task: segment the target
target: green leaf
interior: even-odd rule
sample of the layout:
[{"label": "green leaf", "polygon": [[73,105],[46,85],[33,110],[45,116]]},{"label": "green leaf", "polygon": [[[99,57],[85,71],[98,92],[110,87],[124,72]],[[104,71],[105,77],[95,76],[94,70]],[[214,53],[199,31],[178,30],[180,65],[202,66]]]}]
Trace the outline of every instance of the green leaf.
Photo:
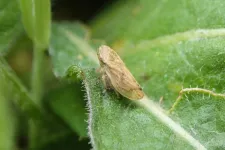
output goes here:
[{"label": "green leaf", "polygon": [[84,26],[78,23],[74,23],[65,22],[61,23],[53,24],[52,30],[51,41],[49,52],[52,58],[52,61],[54,66],[53,70],[55,75],[58,77],[64,77],[73,70],[75,69],[75,73],[76,72],[80,69],[73,68],[69,73],[68,70],[69,68],[75,66],[80,66],[77,68],[81,68],[92,67],[97,66],[98,60],[97,61],[97,56],[95,52],[95,50],[92,46],[88,44],[88,39],[89,33],[85,28]]},{"label": "green leaf", "polygon": [[[225,73],[223,67],[225,64],[224,59],[225,53],[222,51],[225,44],[224,38],[219,36],[214,38],[206,37],[197,40],[189,39],[183,42],[178,40],[178,42],[169,44],[164,46],[160,44],[159,46],[153,48],[149,45],[154,45],[154,41],[144,44],[136,45],[135,49],[130,47],[124,48],[132,52],[123,57],[127,64],[133,64],[132,66],[128,65],[133,71],[147,94],[157,101],[162,95],[164,100],[164,108],[169,109],[179,95],[179,91],[183,88],[197,87],[207,89],[219,93],[223,93],[224,89],[223,86]],[[223,110],[219,107],[214,107],[225,103],[225,99],[216,98],[212,95],[206,94],[199,92],[193,92],[186,95],[186,104],[177,104],[181,108],[177,110],[175,108],[176,120],[207,148],[219,148],[224,146],[219,140],[223,139],[222,135],[225,129],[216,127],[214,126],[224,126],[223,115]],[[138,76],[138,72],[144,74],[151,76],[147,81],[142,76]],[[137,49],[139,55],[134,55]],[[135,56],[135,60],[131,60],[130,58]],[[215,142],[211,139],[216,139],[219,141]],[[216,122],[214,121],[215,117],[218,118]],[[212,128],[216,133],[212,133]],[[143,61],[136,61],[141,60]]]},{"label": "green leaf", "polygon": [[131,40],[136,43],[141,40],[145,40],[154,39],[158,37],[191,30],[202,29],[213,29],[224,28],[224,20],[225,12],[224,8],[225,4],[223,0],[212,1],[208,0],[189,1],[185,0],[165,0],[161,1],[155,0],[143,0],[139,1],[133,0],[126,0],[122,1],[119,1],[113,5],[113,7],[109,8],[103,13],[97,17],[92,21],[93,37],[96,38],[105,39],[108,43],[120,42],[120,43],[127,40]]},{"label": "green leaf", "polygon": [[[130,70],[141,85],[147,96],[157,102],[163,97],[163,102],[161,106],[165,111],[170,109],[183,88],[197,87],[209,90],[218,93],[224,93],[224,67],[225,63],[224,58],[225,54],[224,49],[225,44],[224,40],[225,32],[223,28],[224,8],[225,3],[221,0],[217,1],[180,1],[176,0],[168,1],[160,1],[150,0],[136,1],[133,0],[125,2],[117,2],[111,10],[102,15],[92,23],[94,37],[103,39],[112,44],[116,49]],[[72,22],[70,28],[65,28],[70,25],[56,24],[53,34],[52,43],[50,52],[52,57],[55,75],[59,77],[66,78],[68,72],[74,75],[81,74],[84,81],[87,94],[89,110],[89,134],[92,146],[96,149],[193,149],[195,141],[208,149],[224,149],[224,111],[223,107],[225,100],[222,98],[217,98],[213,95],[199,92],[193,92],[184,94],[181,102],[177,104],[174,111],[169,117],[164,115],[162,120],[160,113],[154,113],[149,108],[145,109],[132,104],[129,100],[117,97],[114,92],[103,92],[104,88],[99,77],[95,71],[97,63],[93,56],[94,51],[89,41],[84,38],[83,34],[79,35],[78,28]],[[185,135],[181,136],[179,129],[175,128],[180,124],[194,140],[187,140]],[[172,118],[177,121],[172,125],[166,123],[166,119],[170,120]]]},{"label": "green leaf", "polygon": [[26,0],[19,0],[20,8],[21,11],[23,24],[25,29],[27,33],[29,38],[31,38],[36,47],[43,49],[47,48],[49,43],[50,34],[51,18],[51,7],[50,0],[32,0],[34,1]]},{"label": "green leaf", "polygon": [[150,114],[142,108],[134,105],[128,100],[124,98],[119,98],[113,93],[103,93],[104,88],[98,78],[92,70],[86,73],[85,85],[88,97],[90,110],[89,115],[89,132],[92,144],[95,149],[156,149],[191,149],[192,147],[185,142],[180,137],[175,134],[164,125],[160,122],[154,116]]},{"label": "green leaf", "polygon": [[51,24],[51,1],[49,0],[34,0],[34,13],[35,15],[33,24],[34,28],[35,37],[33,42],[37,45],[39,46],[37,47],[42,47],[44,51],[44,49],[48,48],[49,44],[50,34],[51,28],[50,30]]},{"label": "green leaf", "polygon": [[[181,89],[184,88],[197,87],[210,90],[220,94],[224,92],[224,63],[225,30],[223,29],[224,7],[225,3],[222,1],[179,1],[175,0],[171,1],[150,1],[144,0],[139,2],[129,1],[124,5],[120,2],[114,5],[111,10],[102,15],[98,19],[93,22],[93,36],[96,38],[103,38],[116,47],[128,67],[142,86],[146,94],[156,101],[163,97],[163,106],[167,111],[172,105],[178,96]],[[224,98],[217,98],[211,94],[199,92],[191,92],[190,94],[186,93],[180,103],[176,107],[171,117],[181,124],[190,134],[208,149],[224,149],[225,147],[223,140],[225,128],[224,115],[224,111],[223,107],[225,102]],[[150,142],[154,139],[150,136],[138,144],[142,145],[146,141]],[[105,135],[93,126],[93,133],[97,130],[97,135]],[[131,134],[130,139],[139,139],[138,137]],[[106,146],[103,140],[98,146]],[[104,122],[95,126],[103,126]],[[121,150],[129,147],[121,146]],[[151,134],[145,127],[145,132]],[[146,149],[155,149],[151,146]],[[177,144],[172,144],[177,149]],[[120,131],[115,135],[120,135]],[[114,33],[109,31],[113,29]],[[131,14],[126,18],[127,14]],[[112,138],[114,134],[110,134]],[[142,120],[145,120],[143,116]]]},{"label": "green leaf", "polygon": [[0,58],[0,81],[1,81],[0,85],[5,85],[4,88],[5,94],[7,98],[13,100],[13,101],[30,119],[39,120],[42,116],[42,114],[41,110],[37,107],[30,97],[30,96],[27,90],[20,81],[5,61],[1,56]]},{"label": "green leaf", "polygon": [[34,134],[32,138],[33,142],[32,144],[31,141],[29,147],[32,149],[42,149],[42,148],[47,146],[50,145],[55,142],[59,142],[60,140],[69,136],[72,132],[72,131],[59,120],[54,116],[48,114],[46,115],[48,120],[45,119],[45,118],[37,122],[38,121],[30,122],[30,133]]},{"label": "green leaf", "polygon": [[25,29],[27,34],[30,39],[33,39],[34,37],[34,24],[33,9],[33,1],[29,0],[20,0],[18,1],[20,5],[20,9],[22,16],[22,20],[24,28]]},{"label": "green leaf", "polygon": [[22,30],[22,27],[20,19],[19,9],[17,1],[13,0],[1,0],[0,3],[0,42],[0,55],[4,54],[13,44],[16,41]]},{"label": "green leaf", "polygon": [[[75,84],[77,85],[72,85],[56,89],[51,92],[46,99],[47,99],[50,105],[51,109],[67,123],[73,130],[73,131],[77,132],[80,137],[86,137],[87,135],[87,122],[86,124],[87,117],[87,113],[85,109],[85,101],[83,100],[84,96],[82,92],[80,90],[79,92],[80,86],[79,84]],[[72,118],[71,116],[72,114]]]},{"label": "green leaf", "polygon": [[[88,33],[83,25],[77,23],[73,23],[63,22],[61,23],[53,24],[52,30],[51,41],[49,52],[51,56],[51,59],[53,63],[53,70],[55,75],[60,78],[65,79],[77,78],[78,75],[80,79],[83,78],[82,68],[87,68],[93,65],[97,66],[96,61],[97,63],[97,57],[94,50],[92,46],[90,46],[86,40]],[[84,101],[84,97],[82,97],[80,91],[80,87],[74,87],[67,88],[63,89],[59,89],[60,92],[53,92],[50,99],[50,105],[53,111],[63,119],[73,130],[73,131],[77,132],[79,136],[84,137],[87,135],[87,124],[83,121],[86,121],[86,112],[83,105]]]},{"label": "green leaf", "polygon": [[[50,52],[53,62],[55,73],[58,76],[66,79],[68,74],[74,73],[73,75],[81,74],[82,79],[85,79],[85,86],[86,88],[89,106],[89,135],[91,139],[93,147],[97,149],[107,149],[105,148],[113,149],[117,148],[126,149],[130,147],[128,146],[139,148],[142,140],[142,142],[145,142],[145,148],[153,147],[157,149],[170,147],[168,148],[172,149],[174,145],[162,144],[167,142],[170,143],[171,139],[175,142],[177,148],[191,148],[191,146],[184,142],[181,143],[182,139],[166,127],[166,125],[161,123],[154,117],[142,108],[130,107],[125,103],[125,105],[119,104],[124,101],[115,96],[114,93],[104,96],[103,92],[104,89],[94,70],[90,72],[90,68],[95,68],[97,61],[92,59],[94,50],[83,38],[76,32],[77,27],[73,24],[70,25],[70,29],[68,24],[54,24],[53,33],[58,36],[52,36],[52,40]],[[74,55],[85,55],[82,60],[77,59]],[[152,134],[156,128],[158,129],[160,134]],[[144,118],[141,118],[137,112],[143,113]],[[116,144],[121,140],[127,141],[124,143]],[[134,143],[127,146],[127,142]],[[128,117],[130,121],[124,122]],[[83,63],[84,64],[75,66],[74,65]],[[121,131],[125,131],[123,136]],[[152,142],[154,138],[156,141]],[[151,143],[148,139],[151,139]],[[159,131],[163,130],[162,133]],[[117,129],[119,129],[117,133]],[[120,115],[125,114],[127,115]]]}]

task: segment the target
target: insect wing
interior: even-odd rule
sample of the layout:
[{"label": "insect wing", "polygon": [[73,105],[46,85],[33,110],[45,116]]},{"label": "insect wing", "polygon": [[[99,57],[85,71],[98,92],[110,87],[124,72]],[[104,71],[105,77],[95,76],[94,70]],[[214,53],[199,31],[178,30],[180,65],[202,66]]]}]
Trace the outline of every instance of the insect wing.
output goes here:
[{"label": "insect wing", "polygon": [[114,59],[117,61],[111,62],[110,61],[110,66],[105,67],[105,71],[111,82],[116,91],[117,91],[122,95],[132,100],[137,100],[143,98],[144,94],[140,86],[135,79],[128,69],[127,69],[125,65],[119,57],[118,59]]}]

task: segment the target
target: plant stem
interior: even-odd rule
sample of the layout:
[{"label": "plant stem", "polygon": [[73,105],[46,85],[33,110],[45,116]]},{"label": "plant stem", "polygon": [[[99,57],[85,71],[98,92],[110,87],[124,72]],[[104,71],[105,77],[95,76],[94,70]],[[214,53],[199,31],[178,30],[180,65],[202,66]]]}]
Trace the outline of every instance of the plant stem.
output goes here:
[{"label": "plant stem", "polygon": [[43,82],[43,74],[45,69],[43,68],[44,54],[44,50],[41,48],[35,45],[34,47],[33,56],[32,79],[32,95],[35,103],[40,107],[41,107],[42,90]]},{"label": "plant stem", "polygon": [[187,93],[187,94],[197,92],[195,93],[208,94],[209,96],[213,95],[212,96],[219,98],[225,99],[225,94],[217,93],[214,92],[206,89],[198,88],[184,88],[186,89],[182,89],[179,93],[179,95],[172,107],[169,109],[168,113],[171,114],[175,109],[178,104],[181,100],[183,96],[183,95]]},{"label": "plant stem", "polygon": [[[32,93],[32,98],[39,108],[41,108],[42,103],[41,99],[42,99],[43,79],[44,70],[46,70],[43,68],[44,60],[44,49],[36,45],[34,45],[33,56],[32,79],[31,83]],[[32,148],[36,147],[36,144],[39,138],[39,126],[37,125],[39,122],[40,121],[31,120],[30,123],[30,143],[29,147]]]}]

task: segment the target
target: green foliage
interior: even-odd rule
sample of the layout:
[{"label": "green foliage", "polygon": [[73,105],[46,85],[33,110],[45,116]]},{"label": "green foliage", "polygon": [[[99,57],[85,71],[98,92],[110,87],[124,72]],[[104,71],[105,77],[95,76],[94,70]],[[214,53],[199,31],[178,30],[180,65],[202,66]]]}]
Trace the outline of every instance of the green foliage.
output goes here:
[{"label": "green foliage", "polygon": [[22,28],[20,21],[20,18],[18,4],[16,1],[8,0],[1,0],[0,3],[0,12],[1,10],[0,19],[0,55],[4,54],[14,43],[17,38],[20,34],[20,32]]},{"label": "green foliage", "polygon": [[93,71],[88,71],[86,74],[85,86],[88,93],[87,93],[89,101],[90,113],[91,117],[89,130],[91,137],[92,143],[95,149],[192,149],[192,147],[186,143],[178,136],[161,123],[153,116],[144,110],[143,108],[137,107],[131,104],[130,101],[124,98],[119,98],[113,93],[105,93],[101,92],[104,90],[100,83],[97,76],[93,75]]},{"label": "green foliage", "polygon": [[[4,88],[4,94],[6,97],[6,99],[10,99],[14,101],[14,103],[18,105],[23,112],[29,117],[31,117],[36,120],[38,120],[42,117],[41,110],[38,109],[38,108],[34,103],[31,98],[27,90],[22,84],[18,78],[9,67],[6,62],[3,58],[0,58],[0,72],[1,72],[0,76],[1,84],[2,88]],[[15,94],[12,94],[13,93]]]},{"label": "green foliage", "polygon": [[[208,89],[220,93],[224,93],[224,85],[223,87],[225,73],[223,68],[224,64],[224,55],[223,48],[225,44],[224,39],[223,19],[224,15],[224,5],[223,1],[162,1],[130,1],[121,6],[123,2],[115,4],[113,8],[93,21],[93,36],[96,38],[103,38],[119,50],[118,51],[129,68],[144,89],[148,96],[157,101],[163,96],[163,108],[169,109],[179,94],[180,88],[198,87]],[[176,120],[197,139],[206,147],[210,149],[224,149],[224,141],[223,143],[225,129],[220,127],[224,126],[223,111],[224,99],[217,99],[207,94],[195,93],[183,95],[182,103],[179,103],[172,117]],[[154,139],[150,137],[146,139],[150,142]],[[93,127],[93,131],[98,130],[102,130]],[[97,134],[105,135],[98,131]],[[137,135],[132,139],[138,139]],[[107,145],[102,142],[101,145]],[[146,120],[143,116],[142,120]],[[152,133],[148,132],[149,136]],[[114,32],[111,32],[112,28]],[[120,148],[126,148],[121,146]]]},{"label": "green foliage", "polygon": [[26,0],[19,0],[20,7],[21,11],[22,19],[24,27],[29,37],[30,38],[31,38],[34,43],[34,45],[43,49],[47,48],[48,46],[50,34],[51,18],[51,10],[50,0],[32,0],[34,1]]},{"label": "green foliage", "polygon": [[34,30],[34,23],[33,10],[31,6],[33,5],[33,1],[27,0],[19,0],[20,8],[22,16],[22,20],[25,31],[26,29],[27,34],[30,39],[33,39],[35,35]]},{"label": "green foliage", "polygon": [[[38,76],[33,75],[34,87],[41,82],[37,90],[37,95],[33,94],[27,89],[5,61],[5,57],[0,56],[0,96],[1,106],[0,120],[9,119],[0,126],[0,140],[4,142],[9,150],[17,147],[14,137],[17,127],[14,119],[16,115],[11,112],[9,102],[14,102],[26,116],[33,130],[28,130],[28,134],[32,133],[34,137],[30,143],[37,143],[30,148],[39,149],[73,149],[78,145],[85,149],[89,147],[81,144],[88,135],[93,148],[97,150],[112,149],[140,149],[147,150],[151,149],[186,150],[194,149],[194,140],[186,140],[185,135],[181,136],[177,128],[173,129],[174,125],[163,122],[159,114],[152,113],[148,108],[144,108],[121,96],[116,95],[114,91],[105,91],[101,78],[97,71],[99,65],[96,53],[97,48],[105,42],[117,51],[129,69],[142,87],[147,96],[151,99],[166,112],[172,107],[182,89],[199,87],[223,95],[218,97],[209,92],[195,91],[184,93],[181,100],[175,107],[171,114],[167,114],[168,119],[172,119],[191,135],[193,139],[203,146],[208,149],[225,149],[224,141],[225,137],[225,111],[224,86],[225,81],[224,58],[225,35],[224,22],[225,12],[224,8],[225,4],[222,0],[213,1],[209,0],[188,1],[184,0],[172,0],[168,1],[146,0],[137,1],[133,0],[123,0],[118,2],[94,19],[90,24],[90,29],[78,22],[70,22],[52,23],[49,49],[50,58],[54,75],[60,82],[54,78],[50,84],[40,80],[39,75],[43,77],[47,62],[41,53],[42,57],[37,59],[36,72]],[[50,4],[48,0],[46,5],[40,1],[36,1],[35,9],[36,17],[29,14],[33,8],[28,7],[29,1],[20,1],[21,12],[25,30],[34,43],[36,53],[41,46],[42,51],[48,43],[51,22],[49,14],[45,16],[44,12],[50,12]],[[4,13],[9,15],[0,16],[0,27],[6,35],[0,37],[0,51],[4,52],[10,46],[16,47],[16,42],[9,45],[9,41],[13,41],[21,28],[18,6],[15,2],[8,0],[2,0],[0,4]],[[42,99],[38,91],[46,91]],[[48,78],[53,75],[45,74]],[[16,11],[9,11],[12,7]],[[43,10],[38,9],[44,5]],[[92,37],[89,36],[92,31]]]},{"label": "green foliage", "polygon": [[34,13],[35,15],[33,24],[35,33],[35,36],[34,43],[39,46],[37,47],[43,47],[41,48],[45,49],[48,47],[49,43],[50,34],[51,20],[51,1],[49,0],[35,0],[33,1],[34,3]]},{"label": "green foliage", "polygon": [[[81,138],[86,137],[87,137],[87,126],[86,122],[87,118],[87,113],[84,108],[85,102],[83,99],[84,97],[83,93],[80,91],[74,89],[80,89],[80,84],[76,84],[78,85],[72,85],[62,88],[57,89],[52,91],[46,98],[48,101],[50,106],[56,114],[62,118],[72,129],[79,134]],[[70,116],[73,115],[73,117]]]},{"label": "green foliage", "polygon": [[72,66],[81,66],[77,68],[97,67],[97,57],[95,51],[95,50],[88,42],[88,32],[81,24],[77,23],[73,23],[63,22],[64,23],[53,24],[52,31],[51,45],[50,46],[49,52],[52,57],[52,60],[54,67],[53,69],[56,76],[59,77],[65,77],[67,74],[71,76],[70,74],[73,70],[78,71],[79,69],[74,68],[70,69],[70,72],[66,71]]},{"label": "green foliage", "polygon": [[14,118],[11,108],[10,110],[10,105],[6,98],[6,94],[3,92],[6,92],[3,85],[7,84],[5,82],[0,85],[0,109],[1,113],[0,118],[1,123],[0,126],[0,141],[1,139],[0,147],[1,149],[10,150],[14,148],[14,138],[13,138],[15,131],[15,127],[14,129],[15,123]]},{"label": "green foliage", "polygon": [[[147,40],[154,39],[161,36],[169,35],[190,30],[203,29],[218,29],[224,27],[224,4],[223,0],[212,1],[208,0],[189,1],[185,0],[162,0],[164,1],[152,0],[148,1],[146,0],[142,0],[138,1],[134,0],[128,1],[119,1],[113,5],[113,7],[100,15],[92,21],[93,37],[98,38],[105,39],[106,41],[111,43],[123,40],[129,40],[136,43],[141,40]],[[106,37],[105,33],[108,33]]]}]

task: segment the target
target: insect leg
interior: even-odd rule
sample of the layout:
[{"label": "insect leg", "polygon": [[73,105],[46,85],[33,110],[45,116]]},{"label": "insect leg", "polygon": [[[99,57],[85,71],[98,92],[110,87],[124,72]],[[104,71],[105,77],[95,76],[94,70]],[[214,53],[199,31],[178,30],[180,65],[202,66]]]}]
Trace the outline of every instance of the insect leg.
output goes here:
[{"label": "insect leg", "polygon": [[108,76],[104,73],[102,76],[103,83],[105,87],[107,90],[114,89],[110,80]]},{"label": "insect leg", "polygon": [[108,90],[114,90],[114,91],[119,99],[120,95],[119,92],[116,91],[113,86],[108,76],[106,76],[108,75],[104,73],[102,76],[103,83],[107,91]]}]

